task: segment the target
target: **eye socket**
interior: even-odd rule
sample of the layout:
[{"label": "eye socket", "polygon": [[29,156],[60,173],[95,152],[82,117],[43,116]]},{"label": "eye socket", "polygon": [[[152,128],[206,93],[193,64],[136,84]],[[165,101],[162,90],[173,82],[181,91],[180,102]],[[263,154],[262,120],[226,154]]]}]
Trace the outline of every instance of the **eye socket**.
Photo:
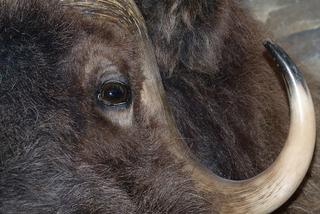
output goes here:
[{"label": "eye socket", "polygon": [[127,108],[130,104],[131,100],[131,90],[129,86],[125,83],[117,81],[105,81],[100,88],[98,95],[98,100],[102,102],[104,105],[109,106],[122,106]]}]

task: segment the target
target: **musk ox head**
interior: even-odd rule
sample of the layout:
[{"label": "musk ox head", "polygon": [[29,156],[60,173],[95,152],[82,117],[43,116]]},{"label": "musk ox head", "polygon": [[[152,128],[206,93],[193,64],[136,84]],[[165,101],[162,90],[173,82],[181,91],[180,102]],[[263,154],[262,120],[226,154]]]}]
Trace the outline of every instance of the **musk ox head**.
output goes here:
[{"label": "musk ox head", "polygon": [[251,179],[237,182],[226,180],[216,176],[200,165],[184,144],[172,118],[153,51],[142,16],[132,0],[92,0],[30,1],[0,1],[0,83],[0,128],[0,213],[195,213],[234,212],[243,213],[250,212],[257,213],[270,212],[286,201],[296,189],[305,175],[313,153],[315,134],[313,105],[307,88],[298,70],[282,50],[270,42],[265,43],[267,48],[278,62],[287,82],[291,109],[291,124],[285,147],[274,164],[262,173]]}]

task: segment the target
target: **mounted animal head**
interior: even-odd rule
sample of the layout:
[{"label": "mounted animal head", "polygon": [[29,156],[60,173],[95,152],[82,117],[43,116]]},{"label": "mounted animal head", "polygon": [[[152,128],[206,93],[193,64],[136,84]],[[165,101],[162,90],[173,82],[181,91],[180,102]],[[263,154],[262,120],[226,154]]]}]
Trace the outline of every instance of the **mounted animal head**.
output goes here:
[{"label": "mounted animal head", "polygon": [[198,213],[212,212],[265,213],[276,209],[290,197],[302,180],[309,166],[314,148],[315,134],[315,122],[312,100],[302,76],[287,55],[277,46],[268,41],[265,46],[276,60],[284,74],[288,88],[291,111],[291,124],[285,147],[274,164],[253,179],[235,182],[220,178],[201,166],[182,141],[170,112],[153,51],[142,16],[132,0],[86,0],[36,1],[3,0],[0,4],[0,81],[1,140],[0,149],[0,211],[9,213],[46,212],[69,213],[79,212],[84,213]]}]

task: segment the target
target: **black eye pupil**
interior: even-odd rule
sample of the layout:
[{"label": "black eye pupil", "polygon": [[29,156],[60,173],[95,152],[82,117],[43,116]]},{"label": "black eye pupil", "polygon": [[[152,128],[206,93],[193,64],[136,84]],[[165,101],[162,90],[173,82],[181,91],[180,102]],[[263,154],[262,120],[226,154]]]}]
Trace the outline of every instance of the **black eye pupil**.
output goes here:
[{"label": "black eye pupil", "polygon": [[99,100],[104,102],[104,104],[111,106],[129,104],[131,93],[130,95],[130,90],[128,86],[126,84],[119,82],[107,82],[102,85],[100,92],[98,96]]},{"label": "black eye pupil", "polygon": [[115,100],[123,98],[125,96],[125,92],[124,88],[117,85],[115,85],[112,87],[107,88],[104,92],[104,97],[107,99],[115,99]]}]

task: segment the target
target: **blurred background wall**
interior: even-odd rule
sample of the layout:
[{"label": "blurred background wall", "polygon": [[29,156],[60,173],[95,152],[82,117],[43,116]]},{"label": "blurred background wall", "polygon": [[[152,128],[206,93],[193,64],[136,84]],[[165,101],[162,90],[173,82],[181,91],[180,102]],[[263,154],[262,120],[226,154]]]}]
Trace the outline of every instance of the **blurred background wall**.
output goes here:
[{"label": "blurred background wall", "polygon": [[296,61],[299,66],[303,67],[304,72],[308,72],[320,79],[320,0],[242,0],[243,4],[252,11],[254,17],[265,25],[268,30],[273,33],[274,37],[289,53]]}]

